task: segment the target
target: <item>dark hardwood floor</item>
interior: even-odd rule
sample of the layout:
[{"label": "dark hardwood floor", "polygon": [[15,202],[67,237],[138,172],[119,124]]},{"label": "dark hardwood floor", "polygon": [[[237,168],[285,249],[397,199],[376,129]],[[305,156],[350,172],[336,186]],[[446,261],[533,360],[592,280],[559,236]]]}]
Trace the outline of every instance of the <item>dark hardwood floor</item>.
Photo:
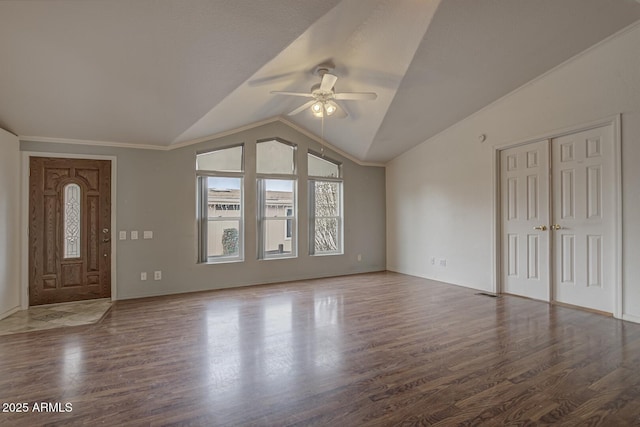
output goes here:
[{"label": "dark hardwood floor", "polygon": [[[508,296],[496,299],[475,295],[477,291],[393,273],[379,273],[119,302],[99,324],[0,337],[0,400],[4,410],[17,409],[6,404],[25,402],[29,413],[0,412],[0,425],[89,425],[295,426],[318,425],[338,426],[515,425],[621,426],[640,425],[640,326],[591,313]],[[33,412],[43,402],[51,403],[55,412]]]}]

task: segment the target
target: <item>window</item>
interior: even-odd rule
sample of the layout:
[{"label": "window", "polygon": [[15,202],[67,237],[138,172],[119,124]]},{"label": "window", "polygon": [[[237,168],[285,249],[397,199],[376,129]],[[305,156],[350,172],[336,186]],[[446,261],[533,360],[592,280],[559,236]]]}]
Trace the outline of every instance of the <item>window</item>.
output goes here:
[{"label": "window", "polygon": [[231,147],[214,151],[198,154],[196,160],[197,166],[197,170],[202,171],[233,172],[243,172],[243,145]]},{"label": "window", "polygon": [[296,147],[292,144],[281,142],[277,140],[268,140],[264,141],[259,141],[256,148],[257,174],[276,174],[293,175],[296,173],[295,166],[295,153]]},{"label": "window", "polygon": [[198,256],[198,262],[218,262],[239,261],[243,260],[243,183],[244,179],[243,168],[243,146],[235,146],[196,155],[196,161],[198,196],[199,251]]},{"label": "window", "polygon": [[64,242],[63,246],[65,259],[76,258],[80,257],[81,213],[81,189],[78,184],[72,183],[64,186]]},{"label": "window", "polygon": [[277,140],[258,141],[256,151],[256,163],[258,183],[258,258],[263,259],[290,257],[297,257],[297,239],[296,206],[297,184],[295,157],[296,146],[291,144]]},{"label": "window", "polygon": [[308,153],[310,222],[310,255],[343,254],[343,217],[342,204],[343,196],[342,192],[343,183],[340,177],[340,164],[310,152]]},{"label": "window", "polygon": [[340,164],[336,162],[324,158],[321,154],[317,154],[310,152],[308,154],[308,175],[314,177],[323,177],[340,178]]}]

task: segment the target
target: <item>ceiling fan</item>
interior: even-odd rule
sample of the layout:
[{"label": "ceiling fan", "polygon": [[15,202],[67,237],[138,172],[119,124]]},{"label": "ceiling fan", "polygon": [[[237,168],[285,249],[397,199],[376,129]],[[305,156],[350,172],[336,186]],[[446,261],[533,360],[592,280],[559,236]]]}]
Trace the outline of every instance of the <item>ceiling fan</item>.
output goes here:
[{"label": "ceiling fan", "polygon": [[377,94],[373,92],[349,92],[335,93],[334,86],[338,77],[330,73],[331,67],[321,65],[316,68],[315,73],[321,77],[321,82],[312,86],[310,92],[270,91],[273,94],[313,98],[299,107],[287,114],[290,116],[295,115],[309,108],[315,117],[335,116],[341,118],[347,117],[347,112],[335,101],[344,100],[376,100]]}]

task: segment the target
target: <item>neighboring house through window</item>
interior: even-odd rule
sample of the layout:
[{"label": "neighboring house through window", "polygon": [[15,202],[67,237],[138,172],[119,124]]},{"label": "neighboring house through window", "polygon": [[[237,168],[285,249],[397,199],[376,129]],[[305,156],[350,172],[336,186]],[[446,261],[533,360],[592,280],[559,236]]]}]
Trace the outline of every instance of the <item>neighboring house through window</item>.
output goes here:
[{"label": "neighboring house through window", "polygon": [[244,146],[239,145],[198,154],[196,160],[196,170],[198,193],[198,222],[199,240],[198,261],[204,263],[239,261],[243,260],[244,230],[243,214]]},{"label": "neighboring house through window", "polygon": [[256,166],[258,189],[258,259],[267,259],[297,256],[297,180],[295,159],[296,145],[277,139],[271,139],[256,142]]},{"label": "neighboring house through window", "polygon": [[[244,197],[245,173],[244,144],[196,153],[198,242],[198,263],[218,263],[244,260]],[[297,145],[275,138],[256,141],[255,159],[257,203],[255,209],[257,224],[257,259],[289,258],[298,256],[298,217],[297,200],[298,178],[296,160]],[[307,157],[309,208],[309,255],[328,255],[344,253],[343,181],[341,163],[316,152],[308,151]]]},{"label": "neighboring house through window", "polygon": [[[288,219],[286,222],[285,239],[291,239],[292,235],[292,220]],[[287,212],[286,213],[287,217],[292,217],[293,215],[293,208],[287,208]]]}]

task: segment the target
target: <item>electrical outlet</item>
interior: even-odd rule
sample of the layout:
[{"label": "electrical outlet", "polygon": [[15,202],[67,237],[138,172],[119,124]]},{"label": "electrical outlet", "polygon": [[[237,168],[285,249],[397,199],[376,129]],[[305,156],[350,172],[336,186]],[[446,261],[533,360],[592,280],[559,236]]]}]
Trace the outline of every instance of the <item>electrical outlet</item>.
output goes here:
[{"label": "electrical outlet", "polygon": [[142,281],[146,281],[147,279],[147,273],[145,272],[141,272],[140,276],[140,280]]},{"label": "electrical outlet", "polygon": [[162,278],[162,272],[160,271],[155,271],[154,274],[154,280],[161,280]]}]

